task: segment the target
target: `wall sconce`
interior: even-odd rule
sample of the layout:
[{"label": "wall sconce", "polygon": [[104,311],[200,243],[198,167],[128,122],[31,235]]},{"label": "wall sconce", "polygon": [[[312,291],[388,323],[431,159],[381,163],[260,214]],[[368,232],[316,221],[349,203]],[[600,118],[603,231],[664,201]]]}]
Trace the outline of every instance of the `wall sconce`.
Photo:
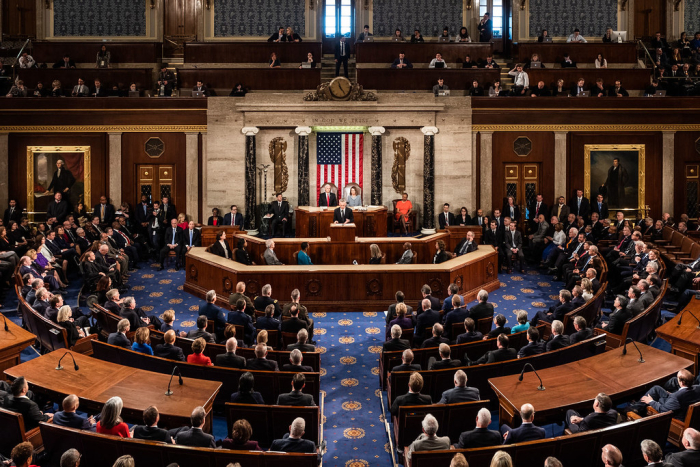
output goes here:
[{"label": "wall sconce", "polygon": [[206,1],[205,5],[207,10],[210,10],[211,9],[211,5],[210,0],[206,0]]},{"label": "wall sconce", "polygon": [[620,10],[622,11],[626,11],[626,7],[628,2],[628,0],[620,0]]},{"label": "wall sconce", "polygon": [[679,6],[681,2],[681,0],[672,0],[674,5],[674,11],[679,11]]},{"label": "wall sconce", "polygon": [[150,0],[150,9],[154,9],[156,8],[155,1],[156,0]]},{"label": "wall sconce", "polygon": [[315,2],[315,0],[309,0],[309,10],[314,10]]},{"label": "wall sconce", "polygon": [[466,8],[467,10],[471,10],[472,8],[472,0],[466,0]]},{"label": "wall sconce", "polygon": [[520,9],[521,11],[525,10],[526,6],[527,0],[520,0]]},{"label": "wall sconce", "polygon": [[51,9],[51,0],[45,0],[45,9]]}]

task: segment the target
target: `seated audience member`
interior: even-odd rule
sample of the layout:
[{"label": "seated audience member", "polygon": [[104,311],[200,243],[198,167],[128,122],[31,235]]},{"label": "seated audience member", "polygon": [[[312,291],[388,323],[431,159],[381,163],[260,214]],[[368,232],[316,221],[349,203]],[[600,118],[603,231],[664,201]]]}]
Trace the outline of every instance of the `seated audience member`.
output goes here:
[{"label": "seated audience member", "polygon": [[202,431],[206,420],[206,412],[203,407],[199,406],[194,409],[191,415],[191,428],[187,429],[179,429],[179,431],[175,437],[175,443],[182,446],[209,448],[216,448],[214,437],[211,435]]},{"label": "seated audience member", "polygon": [[663,452],[660,446],[654,441],[649,439],[644,439],[640,444],[643,457],[644,461],[648,463],[647,465],[651,466],[660,467],[667,467],[672,464],[663,463]]},{"label": "seated audience member", "polygon": [[494,312],[494,308],[492,304],[488,303],[489,296],[487,290],[481,289],[477,294],[477,300],[480,302],[469,310],[469,316],[477,323],[480,319],[489,318],[493,318]]},{"label": "seated audience member", "polygon": [[276,361],[266,359],[267,351],[268,353],[267,346],[262,344],[258,343],[255,348],[255,357],[246,360],[246,368],[252,370],[275,371],[279,371],[278,365]]},{"label": "seated audience member", "polygon": [[[534,53],[528,61],[524,63],[523,68],[524,69],[528,69],[539,66],[541,68],[545,68],[545,66],[542,62],[539,56],[539,54],[535,53]],[[533,65],[533,63],[536,63],[540,65]]]},{"label": "seated audience member", "polygon": [[122,438],[130,438],[131,436],[128,426],[121,418],[121,414],[123,407],[123,402],[121,398],[115,396],[106,401],[101,412],[100,419],[97,423],[96,428],[96,432],[98,433],[121,437]]},{"label": "seated audience member", "polygon": [[481,87],[477,79],[472,82],[472,86],[469,91],[470,95],[474,97],[481,97],[485,96],[483,87]]},{"label": "seated audience member", "polygon": [[273,33],[268,39],[268,42],[286,42],[287,40],[284,27],[280,26],[277,33]]},{"label": "seated audience member", "polygon": [[163,335],[164,343],[157,345],[153,351],[153,354],[158,357],[181,361],[186,361],[184,354],[181,348],[174,345],[176,338],[175,330],[169,330]]},{"label": "seated audience member", "polygon": [[302,265],[313,265],[310,258],[308,254],[308,250],[309,246],[308,242],[302,242],[301,247],[297,254],[297,264]]},{"label": "seated audience member", "polygon": [[76,68],[74,61],[72,60],[68,54],[65,54],[62,60],[57,61],[53,66],[54,69],[65,69]]},{"label": "seated audience member", "polygon": [[216,233],[216,240],[210,247],[210,252],[221,257],[228,259],[233,259],[231,250],[226,241],[226,231],[222,230]]},{"label": "seated audience member", "polygon": [[132,345],[132,350],[149,355],[154,355],[153,349],[150,344],[150,330],[146,327],[141,327],[136,330],[134,337],[134,342]]},{"label": "seated audience member", "polygon": [[127,337],[126,334],[130,329],[130,324],[129,320],[125,319],[121,319],[117,325],[117,332],[109,334],[107,342],[108,344],[126,348],[131,350],[132,344]]},{"label": "seated audience member", "polygon": [[196,338],[192,344],[192,349],[193,353],[187,356],[187,362],[189,363],[208,366],[213,366],[211,359],[203,354],[205,348],[207,343],[204,338],[200,337]]},{"label": "seated audience member", "polygon": [[612,334],[621,334],[624,328],[625,323],[634,316],[633,310],[628,307],[629,302],[627,298],[622,295],[617,295],[613,305],[613,311],[610,315],[608,323],[602,323],[601,328]]},{"label": "seated audience member", "polygon": [[560,349],[570,345],[569,337],[564,335],[563,336],[564,327],[562,321],[554,320],[552,323],[552,334],[546,344],[546,351],[551,351]]},{"label": "seated audience member", "polygon": [[413,64],[410,61],[410,60],[405,57],[405,52],[401,51],[398,56],[391,65],[391,68],[396,69],[409,69],[413,68]]},{"label": "seated audience member", "polygon": [[520,310],[517,315],[518,325],[514,326],[511,330],[511,335],[518,332],[525,331],[530,328],[530,324],[527,319],[529,314],[524,310]]},{"label": "seated audience member", "polygon": [[[236,83],[233,88],[229,95],[229,97],[245,97],[247,91],[244,86],[240,83]],[[207,224],[210,225],[216,225],[214,224]]]},{"label": "seated audience member", "polygon": [[36,63],[33,57],[26,52],[23,52],[19,59],[18,58],[19,67],[25,69],[30,68],[34,68],[36,64]]},{"label": "seated audience member", "polygon": [[290,352],[290,363],[282,365],[281,371],[307,372],[314,372],[311,366],[302,365],[303,359],[303,354],[299,349],[295,349]]},{"label": "seated audience member", "polygon": [[217,341],[223,341],[223,335],[227,322],[227,313],[223,310],[215,305],[216,299],[216,290],[209,290],[205,297],[205,303],[199,310],[200,315],[206,316],[208,320],[214,321],[214,329]]},{"label": "seated audience member", "polygon": [[489,97],[497,97],[501,95],[502,93],[506,93],[506,91],[502,90],[500,80],[496,79],[493,84],[489,89]]},{"label": "seated audience member", "polygon": [[402,354],[402,364],[395,366],[390,370],[391,372],[406,371],[420,371],[421,369],[420,364],[412,364],[414,357],[412,350],[406,349]]},{"label": "seated audience member", "polygon": [[389,340],[391,337],[390,332],[393,325],[397,325],[403,329],[413,328],[413,321],[411,317],[406,316],[407,311],[407,307],[405,303],[401,302],[396,304],[395,308],[397,316],[392,321],[387,324],[386,329],[386,340]]},{"label": "seated audience member", "polygon": [[265,247],[266,247],[265,251],[263,255],[267,265],[283,265],[283,263],[279,260],[274,252],[275,244],[274,239],[268,239],[265,243]]},{"label": "seated audience member", "polygon": [[287,348],[288,351],[298,350],[302,352],[315,352],[316,350],[315,345],[307,343],[309,332],[304,328],[297,330],[297,342],[288,345]]},{"label": "seated audience member", "polygon": [[428,370],[435,370],[456,367],[463,365],[461,361],[457,359],[451,359],[451,351],[450,346],[446,343],[439,344],[440,361],[436,361],[435,357],[430,357],[428,364]]},{"label": "seated audience member", "polygon": [[572,297],[571,292],[563,288],[559,293],[558,303],[550,307],[548,311],[541,310],[536,313],[530,323],[531,326],[536,326],[540,321],[544,321],[550,323],[556,320],[563,321],[565,315],[575,309],[571,302]]},{"label": "seated audience member", "polygon": [[364,41],[366,39],[373,36],[373,35],[370,31],[369,25],[364,25],[363,31],[358,37],[358,42]]},{"label": "seated audience member", "polygon": [[94,97],[106,97],[108,96],[108,92],[106,88],[102,86],[101,80],[99,79],[95,79],[94,82],[94,91],[90,95]]},{"label": "seated audience member", "polygon": [[272,52],[270,56],[268,63],[269,68],[280,68],[281,66],[279,59],[277,57],[276,53]]},{"label": "seated audience member", "polygon": [[564,57],[561,63],[560,62],[561,68],[576,68],[577,66],[576,62],[572,60],[569,53],[564,53]]},{"label": "seated audience member", "polygon": [[276,404],[286,406],[295,406],[312,407],[316,405],[311,394],[304,394],[302,391],[305,386],[305,377],[303,373],[296,373],[293,377],[291,382],[292,390],[289,394],[279,394]]},{"label": "seated audience member", "polygon": [[320,463],[322,459],[322,453],[317,451],[316,444],[312,441],[301,438],[303,437],[305,430],[305,420],[299,417],[294,420],[290,426],[290,432],[285,434],[283,438],[274,440],[270,447],[270,451],[278,452],[299,453],[317,453],[318,459],[318,463]]},{"label": "seated audience member", "polygon": [[412,453],[416,451],[421,451],[444,450],[450,449],[451,444],[448,436],[437,437],[438,421],[432,414],[427,414],[422,421],[422,434],[417,437],[410,445],[406,457],[407,461],[410,462]]},{"label": "seated audience member", "polygon": [[496,327],[490,331],[483,339],[494,338],[501,334],[505,334],[507,335],[511,334],[511,328],[505,326],[507,320],[504,315],[499,313],[493,317],[493,321]]},{"label": "seated audience member", "polygon": [[[86,336],[85,332],[83,330],[79,325],[79,321],[74,321],[72,317],[72,311],[70,306],[65,305],[60,307],[56,318],[56,322],[67,330],[67,336],[69,347],[73,347],[78,340]],[[55,298],[61,296],[54,296],[52,302]]]},{"label": "seated audience member", "polygon": [[194,340],[194,339],[201,338],[207,342],[211,343],[215,343],[214,336],[205,330],[207,326],[208,322],[206,315],[199,315],[196,322],[197,329],[188,331],[189,332],[181,331],[180,333],[180,337],[186,338]]},{"label": "seated audience member", "polygon": [[599,393],[594,400],[593,407],[594,411],[585,417],[581,417],[576,411],[570,409],[567,412],[565,420],[565,426],[575,433],[602,428],[616,424],[618,417],[618,413],[613,407],[612,401],[609,396],[603,393]]},{"label": "seated audience member", "polygon": [[145,409],[143,413],[143,417],[144,425],[137,425],[132,428],[132,437],[135,439],[139,439],[162,442],[172,444],[173,440],[169,432],[166,430],[157,426],[160,416],[157,407],[152,405]]},{"label": "seated audience member", "polygon": [[594,97],[605,97],[607,96],[607,92],[604,86],[602,78],[597,78],[596,81],[595,85],[591,88],[591,96]]},{"label": "seated audience member", "polygon": [[210,92],[208,88],[204,84],[201,80],[197,80],[196,84],[194,85],[192,89],[193,92],[201,92],[203,97],[208,97],[210,96]]},{"label": "seated audience member", "polygon": [[483,339],[483,335],[480,331],[475,331],[476,324],[474,320],[470,317],[464,320],[464,324],[466,332],[457,336],[455,343],[457,344],[461,344],[475,341],[479,341]]},{"label": "seated audience member", "polygon": [[424,41],[423,37],[418,29],[416,29],[411,37],[411,43],[423,43]]},{"label": "seated audience member", "polygon": [[40,422],[52,422],[54,414],[45,414],[41,412],[38,405],[33,399],[33,395],[29,391],[28,384],[25,378],[22,376],[15,379],[10,385],[10,391],[11,395],[7,394],[4,399],[3,408],[12,412],[21,414],[23,418],[25,430],[29,431],[37,427]]},{"label": "seated audience member", "polygon": [[551,96],[551,93],[549,89],[545,87],[545,85],[544,81],[539,81],[537,85],[537,87],[531,89],[531,97],[547,97]]},{"label": "seated audience member", "polygon": [[685,420],[687,410],[690,405],[700,401],[700,386],[693,386],[694,378],[692,374],[686,369],[682,369],[676,374],[679,387],[675,392],[670,392],[658,385],[653,386],[639,401],[650,406],[659,413],[670,411],[674,412],[674,418],[681,420]]},{"label": "seated audience member", "polygon": [[71,95],[74,97],[82,97],[89,96],[90,94],[89,88],[84,84],[84,80],[81,78],[78,79],[78,83],[75,87],[74,85]]},{"label": "seated audience member", "polygon": [[477,401],[480,400],[479,390],[476,388],[467,387],[467,374],[462,370],[456,370],[454,377],[454,388],[444,391],[438,404],[449,404],[473,401]]},{"label": "seated audience member", "polygon": [[484,61],[481,62],[479,66],[480,68],[495,69],[500,69],[500,66],[493,59],[493,55],[489,54]]},{"label": "seated audience member", "polygon": [[474,430],[464,432],[460,434],[459,441],[453,446],[457,449],[465,449],[494,446],[502,444],[503,438],[498,431],[491,430],[487,429],[491,422],[491,416],[490,412],[486,407],[479,410],[476,419],[476,426]]},{"label": "seated audience member", "polygon": [[607,29],[606,27],[606,31],[602,38],[602,42],[605,43],[611,43],[613,39],[612,36],[612,32],[613,32],[612,28],[608,27]]},{"label": "seated audience member", "polygon": [[468,33],[468,31],[466,27],[462,27],[459,32],[455,37],[455,42],[472,42],[472,41]]},{"label": "seated audience member", "polygon": [[660,83],[658,79],[653,79],[650,86],[646,87],[644,93],[644,97],[651,97],[655,96],[656,92],[660,90],[661,90],[659,86]]},{"label": "seated audience member", "polygon": [[623,467],[622,465],[623,457],[621,452],[618,448],[611,444],[606,444],[602,449],[601,459],[603,462],[605,467]]},{"label": "seated audience member", "polygon": [[476,60],[472,60],[471,56],[470,55],[466,55],[464,60],[462,63],[462,68],[465,69],[478,68],[478,64]]},{"label": "seated audience member", "polygon": [[225,346],[226,348],[226,353],[216,355],[215,364],[217,366],[232,368],[245,368],[246,364],[246,358],[236,355],[237,343],[237,338],[229,338],[226,342]]},{"label": "seated audience member", "polygon": [[27,97],[28,93],[28,89],[25,86],[23,80],[17,80],[15,84],[11,87],[9,91],[6,95],[6,97]]},{"label": "seated audience member", "polygon": [[391,327],[390,335],[391,333],[391,339],[383,343],[382,349],[384,352],[389,351],[393,351],[410,349],[410,345],[408,340],[400,339],[402,334],[402,330],[400,326],[396,325]]},{"label": "seated audience member", "polygon": [[432,59],[429,65],[429,68],[449,68],[447,64],[443,58],[442,57],[441,53],[436,53],[436,57]]},{"label": "seated audience member", "polygon": [[257,331],[266,330],[280,330],[280,321],[272,317],[275,311],[275,305],[270,304],[266,307],[264,311],[265,315],[257,318],[255,325]]},{"label": "seated audience member", "polygon": [[234,422],[231,433],[230,438],[226,438],[222,441],[221,446],[223,449],[227,449],[241,451],[262,451],[257,441],[250,440],[253,432],[250,423],[244,419],[240,419]]},{"label": "seated audience member", "polygon": [[43,83],[39,82],[38,82],[34,91],[33,94],[34,97],[47,97],[49,93],[48,89],[44,87]]},{"label": "seated audience member", "polygon": [[668,454],[665,459],[665,462],[675,467],[682,467],[698,465],[700,461],[700,432],[692,428],[687,428],[683,433],[682,444],[685,449],[684,451]]},{"label": "seated audience member", "polygon": [[96,422],[93,416],[87,417],[82,417],[76,413],[79,406],[79,399],[76,395],[70,394],[63,399],[62,404],[62,411],[56,412],[53,418],[53,424],[73,428],[84,430],[88,430],[97,423]]},{"label": "seated audience member", "polygon": [[294,32],[292,27],[287,27],[286,30],[286,41],[289,42],[302,42],[302,38],[298,34]]},{"label": "seated audience member", "polygon": [[541,33],[538,37],[538,42],[541,43],[545,41],[545,38],[549,37],[547,29],[543,29]]},{"label": "seated audience member", "polygon": [[579,96],[588,91],[584,78],[579,78],[577,81],[576,85],[572,87],[570,92],[571,96],[575,97]]},{"label": "seated audience member", "polygon": [[578,28],[576,28],[572,34],[568,36],[567,41],[567,43],[587,43],[587,41],[581,34],[580,36],[580,32]]},{"label": "seated audience member", "polygon": [[207,223],[208,226],[219,226],[223,224],[223,217],[220,216],[220,212],[218,208],[213,208],[212,211],[212,216],[209,217]]},{"label": "seated audience member", "polygon": [[240,376],[238,386],[238,391],[232,394],[230,402],[244,404],[259,404],[261,405],[265,403],[260,393],[255,391],[254,390],[254,375],[250,372],[245,372]]},{"label": "seated audience member", "polygon": [[442,240],[436,240],[436,252],[433,259],[433,264],[440,264],[451,259],[452,259],[452,254],[446,250],[446,243]]},{"label": "seated audience member", "polygon": [[79,467],[80,463],[80,460],[82,456],[78,450],[74,448],[70,448],[61,455],[60,460],[60,464],[59,462],[60,467]]},{"label": "seated audience member", "polygon": [[251,317],[245,313],[246,303],[245,299],[238,299],[234,309],[228,313],[227,320],[227,324],[237,325],[243,327],[244,335],[242,337],[244,342],[248,345],[252,345],[256,330]]},{"label": "seated audience member", "polygon": [[540,338],[539,331],[536,327],[530,327],[527,331],[527,340],[528,342],[525,346],[521,347],[517,354],[517,358],[522,358],[543,353],[545,350],[545,343],[540,342]]},{"label": "seated audience member", "polygon": [[421,348],[425,348],[438,347],[442,344],[446,344],[449,345],[449,338],[443,337],[444,327],[439,323],[435,323],[432,328],[432,337],[426,339],[422,342]]},{"label": "seated audience member", "polygon": [[607,61],[600,52],[596,58],[594,62],[596,68],[607,68]]},{"label": "seated audience member", "polygon": [[576,332],[570,335],[569,338],[570,344],[572,345],[577,343],[588,339],[592,337],[593,333],[592,329],[588,328],[585,318],[582,316],[576,316],[574,319],[574,327]]},{"label": "seated audience member", "polygon": [[[32,461],[34,453],[34,448],[31,442],[27,441],[18,444],[12,448],[10,453],[11,465],[17,467],[38,467],[32,464]],[[10,460],[2,463],[5,465],[10,465]]]},{"label": "seated audience member", "polygon": [[483,364],[499,362],[510,360],[517,358],[517,354],[516,350],[508,347],[509,343],[509,340],[506,334],[499,334],[497,338],[497,350],[492,351],[488,351],[476,361],[476,364]]},{"label": "seated audience member", "polygon": [[444,84],[444,80],[441,76],[437,81],[437,84],[433,86],[432,90],[434,95],[434,96],[438,96],[440,92],[447,91],[451,88]]},{"label": "seated audience member", "polygon": [[552,96],[569,96],[569,90],[564,87],[564,80],[562,79],[558,79],[556,84],[552,86]]},{"label": "seated audience member", "polygon": [[526,403],[521,406],[520,414],[522,419],[522,423],[520,427],[514,429],[504,423],[500,428],[500,432],[503,436],[504,441],[503,444],[513,444],[517,443],[537,440],[546,438],[546,433],[544,428],[538,427],[533,424],[535,412],[534,407],[530,404]]},{"label": "seated audience member", "polygon": [[370,257],[369,264],[382,264],[382,260],[386,257],[385,256],[380,249],[378,245],[374,243],[370,245]]},{"label": "seated audience member", "polygon": [[462,239],[456,247],[454,252],[456,256],[460,256],[477,250],[478,246],[474,239],[474,231],[468,231],[464,239]]},{"label": "seated audience member", "polygon": [[508,72],[508,75],[513,77],[513,87],[511,91],[511,95],[516,96],[522,96],[526,94],[529,88],[529,77],[527,72],[523,71],[523,67],[522,64],[517,64],[514,68]]},{"label": "seated audience member", "polygon": [[402,395],[395,398],[392,404],[390,411],[392,415],[398,415],[399,407],[404,406],[427,405],[432,405],[431,397],[420,393],[423,387],[424,382],[422,377],[419,372],[415,372],[410,375],[408,386],[409,390],[407,394]]},{"label": "seated audience member", "polygon": [[398,262],[395,264],[410,264],[413,262],[414,254],[412,250],[412,246],[410,242],[406,242],[402,245],[404,250],[402,255]]},{"label": "seated audience member", "polygon": [[308,329],[308,326],[305,321],[299,318],[299,304],[293,303],[289,310],[290,314],[289,319],[283,319],[280,328],[281,332],[286,333],[291,333],[296,334],[299,330],[304,329]]}]

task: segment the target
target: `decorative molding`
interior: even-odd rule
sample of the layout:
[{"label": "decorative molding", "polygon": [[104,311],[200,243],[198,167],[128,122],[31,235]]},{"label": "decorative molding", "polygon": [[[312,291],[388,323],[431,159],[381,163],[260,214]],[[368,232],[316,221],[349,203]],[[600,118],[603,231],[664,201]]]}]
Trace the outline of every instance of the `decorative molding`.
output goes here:
[{"label": "decorative molding", "polygon": [[437,127],[433,126],[426,126],[420,128],[421,132],[426,136],[433,136],[437,134],[438,134],[439,130]]},{"label": "decorative molding", "polygon": [[472,125],[472,132],[527,131],[540,131],[553,132],[557,131],[566,132],[576,131],[607,132],[617,132],[624,131],[637,132],[660,131],[700,131],[700,124],[679,124],[675,125],[661,124],[621,124],[617,125],[611,124],[607,125],[587,124],[565,125],[529,125],[525,124],[517,125],[496,125],[490,124],[488,125]]},{"label": "decorative molding", "polygon": [[337,99],[332,96],[330,89],[330,82],[322,83],[317,87],[316,91],[309,92],[303,96],[303,101],[336,101],[340,100],[349,101],[377,101],[377,97],[375,93],[367,91],[364,91],[363,86],[356,83],[352,85],[349,95],[343,99]]},{"label": "decorative molding", "polygon": [[367,282],[366,287],[368,296],[372,296],[374,295],[381,296],[382,294],[383,288],[382,284],[379,279],[375,278]]},{"label": "decorative molding", "polygon": [[526,9],[527,1],[528,0],[520,0],[520,10],[523,11]]},{"label": "decorative molding", "polygon": [[410,156],[411,147],[409,141],[403,137],[398,137],[393,142],[394,158],[391,175],[392,185],[396,193],[402,194],[406,189],[406,185],[405,178],[407,161]]},{"label": "decorative molding", "polygon": [[307,281],[306,285],[306,289],[307,295],[312,296],[317,296],[319,295],[322,288],[321,282],[317,279],[311,279]]},{"label": "decorative molding", "polygon": [[269,142],[269,152],[270,158],[273,164],[273,181],[274,191],[277,193],[283,193],[287,190],[289,178],[288,167],[286,161],[286,156],[287,142],[281,137],[276,137]]},{"label": "decorative molding", "polygon": [[259,281],[255,280],[249,280],[246,284],[246,292],[247,290],[250,295],[256,295],[260,293],[261,287]]},{"label": "decorative molding", "polygon": [[628,2],[628,0],[620,0],[619,5],[620,3],[620,11],[626,11],[626,7]]},{"label": "decorative molding", "polygon": [[86,133],[119,132],[123,133],[132,132],[197,132],[206,133],[207,129],[207,125],[106,125],[38,125],[36,126],[24,125],[22,126],[0,126],[0,133],[27,133],[31,132],[54,133],[61,133],[82,132]]},{"label": "decorative molding", "polygon": [[373,126],[375,127],[370,127],[366,130],[373,136],[380,136],[384,134],[385,132],[385,128],[380,126]]},{"label": "decorative molding", "polygon": [[254,136],[259,132],[259,128],[257,127],[243,127],[241,131],[246,136]]},{"label": "decorative molding", "polygon": [[311,127],[305,126],[295,127],[295,133],[300,136],[309,136],[312,132],[313,131]]},{"label": "decorative molding", "polygon": [[683,1],[681,0],[672,0],[674,8],[674,11],[679,11],[680,3]]}]

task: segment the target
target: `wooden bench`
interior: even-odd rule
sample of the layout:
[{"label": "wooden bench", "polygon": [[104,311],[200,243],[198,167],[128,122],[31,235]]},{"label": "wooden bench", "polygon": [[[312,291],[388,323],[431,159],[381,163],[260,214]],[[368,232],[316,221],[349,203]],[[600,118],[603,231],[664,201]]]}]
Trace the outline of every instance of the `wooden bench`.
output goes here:
[{"label": "wooden bench", "polygon": [[390,69],[387,64],[387,68],[357,68],[357,81],[366,89],[389,90],[419,90],[425,92],[431,92],[439,77],[443,78],[445,83],[451,91],[462,91],[470,89],[474,80],[478,81],[486,93],[493,82],[500,79],[500,69],[485,69],[481,68],[475,69],[440,69],[416,68],[403,70],[399,69]]},{"label": "wooden bench", "polygon": [[619,448],[622,453],[625,465],[645,465],[639,445],[643,439],[651,439],[664,447],[672,416],[671,412],[636,420],[601,429],[546,439],[508,445],[500,445],[484,448],[413,452],[411,467],[449,467],[452,457],[458,452],[464,454],[470,467],[489,467],[494,453],[500,450],[509,453],[515,466],[542,466],[547,457],[554,456],[567,467],[588,467],[600,464],[600,453],[603,446],[612,444]]},{"label": "wooden bench", "polygon": [[276,54],[281,63],[294,63],[298,65],[307,60],[307,53],[312,53],[315,60],[320,64],[322,56],[322,42],[285,42],[281,43],[273,42],[230,41],[222,42],[185,42],[184,47],[184,53],[185,63],[259,63],[263,61],[267,61],[272,53]]},{"label": "wooden bench", "polygon": [[12,450],[16,445],[27,441],[31,442],[36,451],[42,447],[42,440],[39,428],[38,426],[26,432],[22,415],[2,408],[0,408],[0,426],[2,426],[2,436],[0,436],[0,454],[9,458]]},{"label": "wooden bench", "polygon": [[[281,393],[289,393],[292,379],[296,372],[281,372],[239,369],[211,366],[205,366],[170,360],[141,353],[93,340],[93,357],[109,362],[154,372],[171,374],[175,365],[179,368],[183,377],[221,382],[222,386],[217,395],[217,402],[223,403],[230,400],[230,395],[238,390],[239,377],[246,372],[250,372],[254,375],[255,381],[254,390],[261,393],[266,404],[274,404]],[[305,393],[312,395],[316,404],[319,405],[320,373],[313,372],[304,374],[306,379]]]},{"label": "wooden bench", "polygon": [[53,80],[59,80],[65,95],[69,97],[73,88],[81,77],[92,92],[94,86],[94,79],[99,78],[104,89],[111,90],[113,85],[121,85],[121,91],[127,90],[131,82],[136,83],[138,90],[144,90],[151,89],[153,83],[152,78],[153,70],[149,68],[141,69],[142,68],[121,69],[115,68],[107,69],[87,68],[54,70],[50,68],[46,69],[33,68],[29,69],[19,69],[18,74],[28,87],[32,88],[41,81],[46,89],[50,89]]},{"label": "wooden bench", "polygon": [[[605,300],[605,293],[608,283],[603,283],[594,297],[583,305],[567,313],[564,317],[562,321],[564,328],[563,335],[570,335],[576,332],[574,325],[574,321],[577,316],[582,316],[586,321],[587,326],[591,327],[594,321],[597,317]],[[540,324],[546,326],[551,332],[551,323],[540,320]]]},{"label": "wooden bench", "polygon": [[528,69],[530,88],[536,87],[539,81],[544,81],[546,87],[550,88],[556,87],[558,79],[563,79],[564,83],[564,89],[568,91],[576,84],[579,78],[585,79],[585,87],[588,89],[595,85],[596,79],[602,78],[604,86],[606,90],[617,80],[621,81],[623,87],[628,90],[643,90],[649,86],[652,69],[616,69],[610,68],[604,69],[588,68],[567,68],[563,69],[559,68],[555,69],[547,68],[549,69]]},{"label": "wooden bench", "polygon": [[222,467],[232,462],[238,462],[247,467],[278,467],[284,465],[293,465],[297,467],[317,467],[317,454],[276,453],[188,447],[128,438],[123,438],[63,427],[41,422],[40,429],[50,465],[59,465],[61,455],[70,448],[76,448],[81,454],[81,465],[96,467],[112,467],[117,458],[123,455],[131,455],[137,465],[152,467],[164,467],[174,462],[182,466]]},{"label": "wooden bench", "polygon": [[[682,445],[682,439],[684,431],[688,428],[700,429],[700,402],[696,402],[688,407],[684,421],[673,417],[668,434],[668,442],[680,448]],[[637,420],[643,418],[634,412],[628,412],[627,415],[630,420]],[[652,407],[649,406],[647,409],[647,415],[655,415],[659,413]]]},{"label": "wooden bench", "polygon": [[[117,65],[128,63],[150,63],[154,64],[160,60],[162,53],[162,44],[158,42],[120,42],[82,41],[77,42],[55,41],[32,41],[33,48],[31,54],[37,63],[46,63],[50,70],[54,63],[62,60],[65,54],[69,54],[70,58],[76,63],[89,63],[94,66],[96,62],[96,56],[102,45],[106,45],[107,49],[110,53],[110,60],[112,64]],[[103,72],[108,73],[112,69],[107,69]],[[58,73],[65,70],[53,70]]]},{"label": "wooden bench", "polygon": [[313,441],[317,446],[319,442],[319,434],[320,410],[318,406],[314,407],[305,407],[270,405],[238,404],[227,402],[225,406],[227,425],[227,436],[230,436],[234,422],[241,419],[247,420],[252,428],[252,438],[264,449],[268,449],[273,440],[282,438],[284,434],[289,432],[289,427],[295,418],[300,417],[304,419],[306,423],[303,438]]},{"label": "wooden bench", "polygon": [[[178,69],[178,81],[182,97],[187,95],[200,79],[209,89],[231,90],[236,83],[241,82],[245,87],[256,91],[261,90],[303,90],[316,89],[321,82],[321,68],[307,69],[292,69],[288,68],[272,69],[262,64],[260,68],[212,68]],[[265,64],[268,57],[264,57]],[[224,95],[228,95],[227,91]]]}]

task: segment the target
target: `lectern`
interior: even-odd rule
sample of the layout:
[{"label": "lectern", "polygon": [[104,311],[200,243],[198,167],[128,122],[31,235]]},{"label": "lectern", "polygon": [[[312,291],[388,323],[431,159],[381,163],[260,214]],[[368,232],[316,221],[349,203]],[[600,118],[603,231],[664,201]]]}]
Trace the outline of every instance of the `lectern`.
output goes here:
[{"label": "lectern", "polygon": [[346,224],[330,224],[330,238],[332,242],[354,242],[355,238],[356,225],[353,223]]}]

